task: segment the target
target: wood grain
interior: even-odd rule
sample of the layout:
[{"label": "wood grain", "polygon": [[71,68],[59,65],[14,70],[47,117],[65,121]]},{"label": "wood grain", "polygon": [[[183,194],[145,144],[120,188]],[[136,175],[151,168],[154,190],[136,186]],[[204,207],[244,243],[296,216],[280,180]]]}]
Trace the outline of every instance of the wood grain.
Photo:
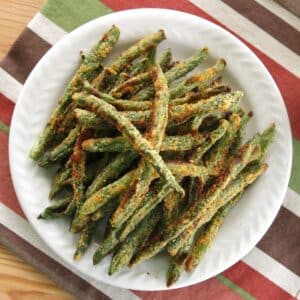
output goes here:
[{"label": "wood grain", "polygon": [[60,300],[68,300],[75,299],[70,294],[56,287],[49,279],[19,258],[12,254],[10,252],[0,245],[0,300],[34,300],[36,299],[41,300],[55,299]]},{"label": "wood grain", "polygon": [[[50,299],[61,300],[69,300],[74,299],[73,296],[59,288],[45,276],[0,245],[0,300],[46,300]],[[15,40],[30,20],[43,4],[44,0],[0,0],[0,60],[3,58]]]}]

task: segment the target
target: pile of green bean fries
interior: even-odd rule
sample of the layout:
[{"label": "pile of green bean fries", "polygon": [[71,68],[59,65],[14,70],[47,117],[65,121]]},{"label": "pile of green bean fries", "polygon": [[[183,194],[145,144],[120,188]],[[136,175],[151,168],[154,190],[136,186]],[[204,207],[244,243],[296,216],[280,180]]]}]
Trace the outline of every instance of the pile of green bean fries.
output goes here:
[{"label": "pile of green bean fries", "polygon": [[87,55],[82,55],[81,64],[71,80],[30,153],[30,157],[42,167],[57,167],[49,197],[55,201],[39,215],[39,219],[69,218],[71,233],[80,233],[73,259],[78,260],[83,256],[94,239],[101,240],[93,258],[94,264],[98,264],[107,254],[113,254],[108,273],[113,274],[125,266],[131,266],[150,258],[163,250],[170,256],[170,264],[167,273],[167,286],[176,282],[183,270],[191,271],[197,266],[212,243],[228,213],[241,197],[247,187],[257,179],[268,167],[263,161],[275,133],[275,124],[271,125],[263,132],[243,143],[243,130],[253,114],[245,112],[239,105],[243,94],[240,90],[234,92],[223,82],[221,74],[226,66],[225,59],[219,59],[210,67],[192,75],[187,75],[209,57],[208,48],[202,48],[183,61],[174,61],[171,50],[167,48],[156,58],[156,48],[166,37],[163,30],[147,35],[123,52],[110,65],[104,66],[103,61],[114,50],[120,35],[120,30],[113,25]]}]

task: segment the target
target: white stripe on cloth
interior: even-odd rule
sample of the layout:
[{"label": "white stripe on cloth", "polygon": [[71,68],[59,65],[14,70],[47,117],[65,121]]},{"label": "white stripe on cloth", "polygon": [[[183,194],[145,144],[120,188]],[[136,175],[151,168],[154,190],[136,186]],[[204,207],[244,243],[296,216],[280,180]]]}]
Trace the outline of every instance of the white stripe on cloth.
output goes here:
[{"label": "white stripe on cloth", "polygon": [[[47,42],[52,45],[56,43],[60,39],[68,33],[47,18],[40,13],[37,13],[27,26],[30,29],[40,37]],[[11,100],[16,103],[21,90],[23,85],[15,79],[8,73],[4,69],[0,68],[0,92],[4,95]]]},{"label": "white stripe on cloth", "polygon": [[8,98],[15,103],[16,103],[21,90],[23,85],[15,79],[8,73],[3,69],[0,66],[0,92],[3,94]]},{"label": "white stripe on cloth", "polygon": [[60,39],[68,33],[65,31],[46,17],[40,13],[37,13],[29,23],[27,26],[29,28],[40,37],[47,42],[52,45],[54,44]]},{"label": "white stripe on cloth", "polygon": [[[290,188],[288,188],[286,195],[284,199],[283,206],[286,208],[298,217],[300,217],[300,195]],[[299,238],[300,240],[300,237]],[[300,287],[299,288],[300,290]]]},{"label": "white stripe on cloth", "polygon": [[80,277],[111,298],[115,300],[136,300],[141,299],[133,293],[126,289],[119,288],[108,285],[95,280],[71,268],[67,265],[54,254],[40,238],[30,225],[29,222],[1,203],[0,204],[0,223],[32,245],[36,248],[44,253]]},{"label": "white stripe on cloth", "polygon": [[300,288],[300,278],[295,274],[289,270],[284,266],[265,253],[261,250],[256,247],[250,251],[250,253],[246,255],[243,259],[244,262],[257,271],[273,282],[281,288],[293,296],[297,296],[296,295]]},{"label": "white stripe on cloth", "polygon": [[264,7],[275,15],[277,16],[293,27],[299,30],[300,30],[300,19],[295,15],[286,9],[282,6],[277,3],[273,0],[254,0],[262,6]]},{"label": "white stripe on cloth", "polygon": [[278,63],[297,76],[300,76],[300,61],[298,55],[270,35],[255,24],[237,12],[220,0],[188,0],[229,28],[234,32],[249,42]]}]

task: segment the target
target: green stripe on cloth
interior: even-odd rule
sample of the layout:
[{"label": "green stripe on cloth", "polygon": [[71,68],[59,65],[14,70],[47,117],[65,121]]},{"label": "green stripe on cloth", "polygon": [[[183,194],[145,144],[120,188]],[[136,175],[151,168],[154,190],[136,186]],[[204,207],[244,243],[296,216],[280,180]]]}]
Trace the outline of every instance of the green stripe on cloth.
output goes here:
[{"label": "green stripe on cloth", "polygon": [[66,0],[62,1],[52,0],[48,0],[46,4],[42,7],[41,13],[68,32],[85,23],[93,19],[107,14],[113,11],[98,0]]},{"label": "green stripe on cloth", "polygon": [[300,194],[300,141],[293,139],[293,159],[291,176],[289,184],[290,187],[299,194]]},{"label": "green stripe on cloth", "polygon": [[8,126],[2,122],[0,120],[0,132],[10,133],[9,132],[9,126]]},{"label": "green stripe on cloth", "polygon": [[218,280],[235,292],[245,299],[248,300],[255,300],[256,298],[251,295],[243,289],[234,283],[224,276],[222,275],[217,275],[216,278]]}]

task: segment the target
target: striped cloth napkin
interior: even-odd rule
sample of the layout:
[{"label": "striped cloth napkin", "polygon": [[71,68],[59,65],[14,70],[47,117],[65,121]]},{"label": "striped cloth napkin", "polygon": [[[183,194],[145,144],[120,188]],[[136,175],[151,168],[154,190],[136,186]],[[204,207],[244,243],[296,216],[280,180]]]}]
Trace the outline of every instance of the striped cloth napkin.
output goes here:
[{"label": "striped cloth napkin", "polygon": [[[300,134],[300,62],[299,58],[300,50],[300,20],[293,14],[272,0],[250,0],[246,1],[232,0],[176,0],[117,0],[105,0],[101,2],[97,0],[49,0],[26,27],[0,65],[0,238],[0,242],[45,273],[62,287],[70,291],[79,299],[142,299],[149,300],[176,299],[180,300],[191,299],[300,299]],[[91,280],[60,261],[38,237],[26,219],[18,203],[11,181],[8,162],[8,140],[9,126],[15,103],[27,77],[35,65],[48,49],[66,34],[80,25],[94,18],[115,11],[141,7],[156,7],[174,9],[197,15],[221,26],[230,31],[252,49],[269,70],[280,89],[289,113],[293,135],[294,156],[292,174],[287,193],[282,207],[272,226],[264,237],[250,253],[232,267],[217,276],[199,284],[177,290],[151,292],[131,291],[110,286]],[[295,14],[300,12],[300,0],[288,1],[281,0],[286,6],[290,3]]]}]

